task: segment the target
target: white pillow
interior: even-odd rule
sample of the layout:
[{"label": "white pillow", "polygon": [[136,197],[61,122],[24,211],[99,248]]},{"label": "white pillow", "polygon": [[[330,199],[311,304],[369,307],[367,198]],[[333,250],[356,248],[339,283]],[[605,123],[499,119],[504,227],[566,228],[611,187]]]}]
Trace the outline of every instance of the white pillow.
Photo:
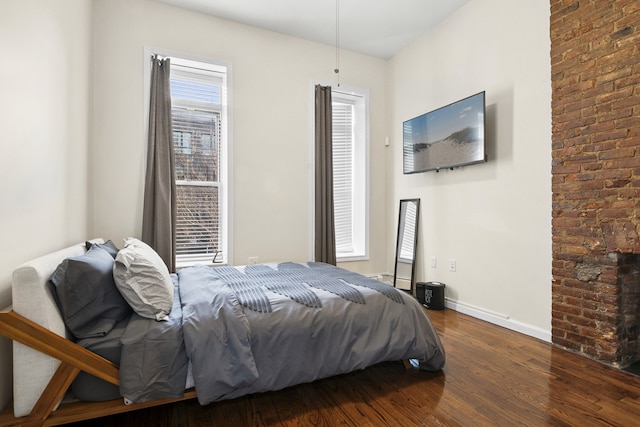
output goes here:
[{"label": "white pillow", "polygon": [[113,269],[115,283],[124,298],[136,313],[143,317],[159,320],[169,320],[168,315],[171,309],[173,300],[174,285],[166,265],[159,255],[149,246],[136,238],[126,238],[123,249],[118,252]]}]

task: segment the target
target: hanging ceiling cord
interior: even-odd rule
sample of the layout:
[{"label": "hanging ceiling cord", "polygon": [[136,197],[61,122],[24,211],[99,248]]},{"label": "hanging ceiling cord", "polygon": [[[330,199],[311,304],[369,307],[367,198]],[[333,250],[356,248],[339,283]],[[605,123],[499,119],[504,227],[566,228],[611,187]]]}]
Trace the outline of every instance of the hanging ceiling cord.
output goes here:
[{"label": "hanging ceiling cord", "polygon": [[336,67],[334,70],[337,76],[337,85],[339,88],[340,84],[339,55],[339,0],[336,0]]}]

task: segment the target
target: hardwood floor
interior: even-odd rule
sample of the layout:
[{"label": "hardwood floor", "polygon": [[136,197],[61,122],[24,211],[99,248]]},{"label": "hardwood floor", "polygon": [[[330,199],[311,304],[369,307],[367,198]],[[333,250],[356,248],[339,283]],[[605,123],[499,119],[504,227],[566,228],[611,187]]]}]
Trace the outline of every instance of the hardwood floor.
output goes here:
[{"label": "hardwood floor", "polygon": [[260,394],[212,404],[202,407],[192,400],[74,424],[80,426],[126,427],[131,426],[453,426],[627,426],[640,425],[640,378],[557,348],[549,344],[449,310],[429,312],[447,351],[447,364],[442,372],[433,373],[404,368],[400,362],[383,363],[361,371],[269,393]]}]

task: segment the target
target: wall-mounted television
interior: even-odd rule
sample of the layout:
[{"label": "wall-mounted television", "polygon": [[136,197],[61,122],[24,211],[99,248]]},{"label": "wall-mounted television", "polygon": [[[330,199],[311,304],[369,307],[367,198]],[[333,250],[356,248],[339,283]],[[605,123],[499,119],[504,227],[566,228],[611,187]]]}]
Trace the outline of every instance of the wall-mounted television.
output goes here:
[{"label": "wall-mounted television", "polygon": [[486,161],[485,146],[485,93],[484,91],[408,120],[403,123],[403,174],[409,174],[444,169],[452,169],[457,167]]}]

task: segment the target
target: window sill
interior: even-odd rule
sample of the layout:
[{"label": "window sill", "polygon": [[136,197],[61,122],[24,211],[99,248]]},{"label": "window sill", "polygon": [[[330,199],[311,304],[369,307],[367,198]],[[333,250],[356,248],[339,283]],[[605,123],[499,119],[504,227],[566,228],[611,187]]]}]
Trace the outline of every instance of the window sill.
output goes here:
[{"label": "window sill", "polygon": [[228,264],[225,262],[217,262],[213,263],[209,261],[185,261],[181,262],[177,262],[176,265],[176,271],[196,265],[203,265],[207,267],[212,267],[225,266]]},{"label": "window sill", "polygon": [[337,256],[335,260],[339,263],[347,262],[366,261],[370,260],[369,259],[368,255],[352,255]]}]

